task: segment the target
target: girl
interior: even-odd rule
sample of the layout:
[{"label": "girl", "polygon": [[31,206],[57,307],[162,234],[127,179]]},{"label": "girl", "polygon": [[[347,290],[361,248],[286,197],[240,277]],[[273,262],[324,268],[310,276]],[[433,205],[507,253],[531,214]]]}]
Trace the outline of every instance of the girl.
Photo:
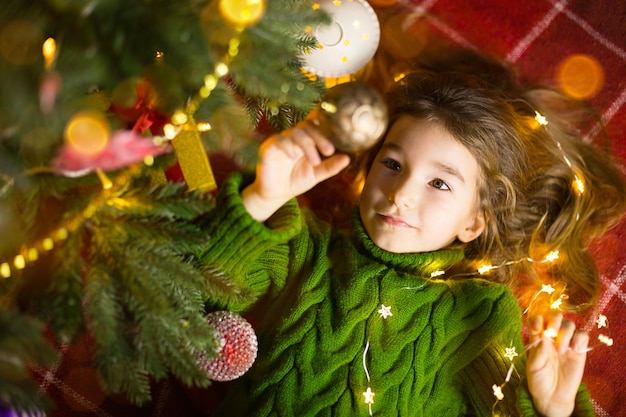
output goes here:
[{"label": "girl", "polygon": [[[236,299],[218,308],[249,312],[257,324],[259,351],[257,361],[248,373],[233,383],[220,411],[227,416],[381,416],[538,415],[551,416],[594,415],[581,381],[588,347],[588,336],[560,314],[536,315],[531,321],[528,359],[521,336],[522,311],[511,289],[520,273],[531,280],[539,264],[528,259],[542,259],[549,251],[560,250],[565,264],[549,271],[582,298],[593,300],[599,284],[575,268],[590,261],[583,248],[587,241],[610,225],[624,209],[624,185],[620,173],[594,149],[551,123],[543,127],[538,116],[549,114],[532,95],[510,94],[510,89],[457,72],[443,73],[419,71],[404,78],[389,91],[390,126],[381,144],[373,150],[358,207],[352,215],[352,230],[336,230],[298,207],[294,198],[347,167],[350,157],[335,153],[333,145],[308,121],[270,138],[262,145],[255,178],[234,174],[221,188],[212,216],[201,220],[212,241],[199,256],[201,262],[245,283],[258,300],[251,305]],[[490,275],[464,274],[474,262],[487,259],[497,266]],[[585,192],[571,186],[578,180],[586,184]]]}]

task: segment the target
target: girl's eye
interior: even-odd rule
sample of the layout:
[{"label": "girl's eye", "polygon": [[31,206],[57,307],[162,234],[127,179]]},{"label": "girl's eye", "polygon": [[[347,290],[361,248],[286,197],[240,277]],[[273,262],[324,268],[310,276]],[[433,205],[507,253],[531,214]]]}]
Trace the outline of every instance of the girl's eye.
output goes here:
[{"label": "girl's eye", "polygon": [[400,171],[401,167],[399,163],[395,160],[390,158],[386,158],[381,161],[381,163],[386,167],[394,171]]},{"label": "girl's eye", "polygon": [[441,179],[438,178],[431,181],[430,184],[432,186],[435,188],[442,190],[449,191],[450,189],[446,182]]}]

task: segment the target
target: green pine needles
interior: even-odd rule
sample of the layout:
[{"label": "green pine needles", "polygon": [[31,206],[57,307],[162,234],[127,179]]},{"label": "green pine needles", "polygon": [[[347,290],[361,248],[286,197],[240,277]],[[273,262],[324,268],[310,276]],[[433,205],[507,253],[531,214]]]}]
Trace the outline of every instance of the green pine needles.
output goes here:
[{"label": "green pine needles", "polygon": [[[204,387],[211,382],[196,361],[201,352],[211,357],[217,347],[213,330],[204,319],[206,302],[218,306],[221,299],[250,298],[242,285],[219,271],[206,270],[192,257],[209,239],[196,224],[214,205],[212,194],[189,190],[184,184],[154,182],[154,174],[175,162],[173,153],[157,157],[152,168],[140,163],[105,173],[114,185],[107,190],[93,171],[70,175],[56,172],[50,166],[65,142],[64,133],[70,118],[81,110],[96,110],[106,115],[112,131],[130,129],[146,114],[151,122],[143,136],[159,135],[173,113],[188,108],[218,64],[226,61],[229,70],[216,87],[198,101],[192,119],[210,123],[213,129],[200,134],[206,148],[227,154],[246,167],[252,167],[256,153],[255,129],[262,120],[280,130],[303,118],[325,92],[322,83],[309,79],[301,69],[300,55],[317,44],[306,29],[327,22],[328,17],[312,9],[309,0],[267,0],[263,18],[253,26],[238,29],[220,15],[217,0],[172,1],[168,0],[46,0],[34,2],[7,0],[0,11],[0,173],[0,394],[0,403],[24,410],[45,406],[32,381],[15,382],[16,375],[25,369],[24,363],[50,364],[53,346],[86,336],[94,343],[94,364],[108,393],[122,393],[139,405],[151,400],[150,381],[174,376],[188,385]],[[48,37],[56,41],[55,55],[44,58],[41,47]],[[53,337],[43,338],[44,324],[52,330]]]}]

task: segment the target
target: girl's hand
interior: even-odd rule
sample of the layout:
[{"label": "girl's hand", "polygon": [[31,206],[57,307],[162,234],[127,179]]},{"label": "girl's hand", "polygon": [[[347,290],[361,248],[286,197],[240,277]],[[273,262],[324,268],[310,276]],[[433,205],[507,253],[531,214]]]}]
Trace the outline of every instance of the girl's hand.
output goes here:
[{"label": "girl's hand", "polygon": [[574,410],[576,395],[582,380],[585,364],[589,339],[587,332],[577,329],[572,321],[564,319],[562,314],[556,313],[546,318],[540,316],[530,317],[530,341],[532,347],[528,355],[527,370],[528,385],[537,411],[542,415],[549,417],[566,416],[571,416]]},{"label": "girl's hand", "polygon": [[334,145],[317,130],[313,121],[307,120],[292,128],[270,137],[260,147],[259,161],[257,165],[255,181],[241,192],[244,205],[253,218],[259,221],[265,221],[279,208],[289,200],[309,190],[319,183],[337,174],[348,165],[350,160],[347,154],[335,154]]}]

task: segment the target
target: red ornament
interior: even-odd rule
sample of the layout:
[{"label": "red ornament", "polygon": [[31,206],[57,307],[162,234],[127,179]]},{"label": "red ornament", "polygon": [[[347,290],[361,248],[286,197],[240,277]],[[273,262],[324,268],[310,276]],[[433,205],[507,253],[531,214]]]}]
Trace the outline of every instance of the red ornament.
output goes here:
[{"label": "red ornament", "polygon": [[217,381],[229,381],[237,378],[244,374],[252,365],[256,359],[258,346],[256,335],[251,325],[243,317],[229,311],[218,311],[207,315],[207,322],[215,328],[219,344],[218,353],[217,357],[206,360],[202,354],[200,357],[201,365],[209,375],[210,379]]}]

